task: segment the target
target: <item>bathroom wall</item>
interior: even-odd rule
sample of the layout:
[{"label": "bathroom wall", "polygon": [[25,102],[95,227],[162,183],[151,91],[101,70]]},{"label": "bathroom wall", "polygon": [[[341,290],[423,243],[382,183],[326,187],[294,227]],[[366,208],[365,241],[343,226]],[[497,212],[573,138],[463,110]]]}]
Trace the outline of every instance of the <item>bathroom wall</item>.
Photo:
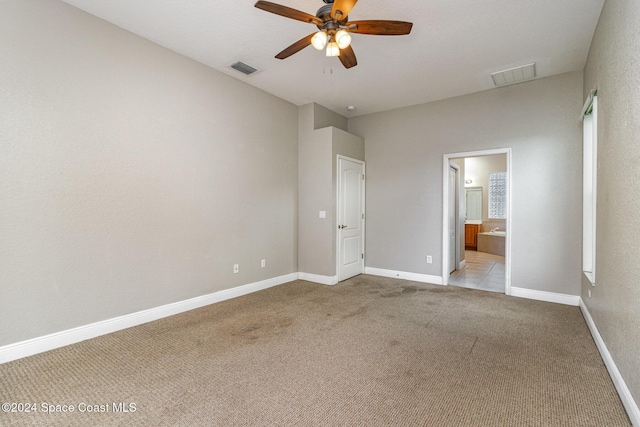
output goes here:
[{"label": "bathroom wall", "polygon": [[[465,187],[482,187],[483,191],[482,222],[482,226],[481,231],[490,231],[495,228],[502,230],[506,230],[506,219],[490,219],[488,215],[489,209],[489,174],[499,172],[506,172],[507,168],[507,160],[506,155],[502,154],[501,155],[483,156],[465,158],[464,162],[465,164]],[[472,180],[470,184],[466,183],[467,180]]]}]

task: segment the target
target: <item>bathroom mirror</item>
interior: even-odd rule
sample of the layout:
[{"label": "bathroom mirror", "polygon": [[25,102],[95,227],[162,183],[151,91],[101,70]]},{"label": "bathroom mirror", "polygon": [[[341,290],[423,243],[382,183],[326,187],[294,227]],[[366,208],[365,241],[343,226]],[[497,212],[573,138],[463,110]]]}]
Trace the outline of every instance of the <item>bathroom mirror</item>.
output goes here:
[{"label": "bathroom mirror", "polygon": [[483,198],[482,187],[465,187],[466,211],[466,220],[482,220],[482,204]]}]

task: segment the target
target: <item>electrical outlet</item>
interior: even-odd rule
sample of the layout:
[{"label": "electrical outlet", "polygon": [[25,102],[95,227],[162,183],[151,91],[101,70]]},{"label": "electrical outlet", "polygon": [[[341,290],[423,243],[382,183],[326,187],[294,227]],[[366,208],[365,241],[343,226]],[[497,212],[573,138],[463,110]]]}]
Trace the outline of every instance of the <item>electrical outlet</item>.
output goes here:
[{"label": "electrical outlet", "polygon": [[234,264],[233,269],[234,274],[237,273],[239,273],[239,264]]},{"label": "electrical outlet", "polygon": [[429,264],[433,263],[432,262],[432,256],[428,255],[426,257],[426,262]]},{"label": "electrical outlet", "polygon": [[266,261],[267,260],[263,259],[261,261],[261,267],[263,267],[263,269],[266,265]]}]

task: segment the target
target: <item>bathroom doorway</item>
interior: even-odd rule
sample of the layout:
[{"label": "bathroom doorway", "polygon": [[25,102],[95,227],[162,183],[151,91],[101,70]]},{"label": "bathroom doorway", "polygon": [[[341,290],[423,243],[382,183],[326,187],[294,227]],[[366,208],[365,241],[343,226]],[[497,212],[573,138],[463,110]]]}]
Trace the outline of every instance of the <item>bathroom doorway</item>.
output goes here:
[{"label": "bathroom doorway", "polygon": [[[443,284],[503,293],[509,295],[511,290],[511,232],[511,150],[507,148],[490,150],[448,154],[444,156],[443,191],[443,254],[449,254],[457,250],[457,262],[451,266],[451,256],[443,256]],[[459,178],[458,191],[453,191],[450,179],[450,163],[459,165]],[[451,241],[452,217],[456,222],[454,226],[459,232],[459,237],[455,242]]]}]

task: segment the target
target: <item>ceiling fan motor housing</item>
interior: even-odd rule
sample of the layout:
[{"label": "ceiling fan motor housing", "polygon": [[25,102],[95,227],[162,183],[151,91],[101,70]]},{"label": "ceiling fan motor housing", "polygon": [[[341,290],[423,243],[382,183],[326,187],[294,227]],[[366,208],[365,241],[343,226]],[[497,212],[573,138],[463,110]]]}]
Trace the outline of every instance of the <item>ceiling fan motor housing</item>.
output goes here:
[{"label": "ceiling fan motor housing", "polygon": [[331,19],[330,14],[331,16],[332,4],[326,4],[326,5],[319,8],[316,14],[317,17],[324,21],[328,19],[330,20]]},{"label": "ceiling fan motor housing", "polygon": [[331,16],[332,9],[332,5],[333,1],[329,2],[325,1],[327,4],[323,6],[317,11],[316,16],[323,21],[323,25],[318,25],[318,28],[323,29],[335,29],[347,22],[348,16],[341,16],[340,21],[334,20]]}]

